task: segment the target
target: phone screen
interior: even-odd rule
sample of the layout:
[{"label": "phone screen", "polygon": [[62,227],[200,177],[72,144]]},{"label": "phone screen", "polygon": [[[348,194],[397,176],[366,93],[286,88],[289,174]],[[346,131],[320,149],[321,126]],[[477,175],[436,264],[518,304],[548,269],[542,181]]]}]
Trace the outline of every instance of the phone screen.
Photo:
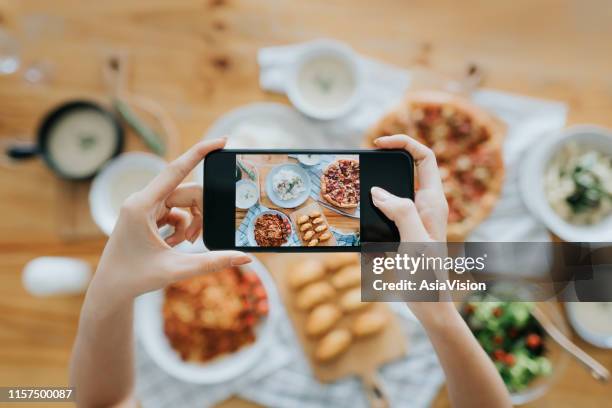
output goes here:
[{"label": "phone screen", "polygon": [[398,196],[413,198],[413,160],[405,151],[379,150],[326,151],[306,150],[228,150],[209,153],[204,162],[204,243],[210,249],[241,249],[246,251],[289,252],[317,251],[322,252],[359,252],[364,242],[399,242],[399,234],[395,225],[372,203],[370,189],[374,186],[379,186]]},{"label": "phone screen", "polygon": [[360,163],[358,154],[238,154],[236,160],[235,215],[236,226],[235,247],[270,247],[293,246],[309,247],[330,246],[360,246]]}]

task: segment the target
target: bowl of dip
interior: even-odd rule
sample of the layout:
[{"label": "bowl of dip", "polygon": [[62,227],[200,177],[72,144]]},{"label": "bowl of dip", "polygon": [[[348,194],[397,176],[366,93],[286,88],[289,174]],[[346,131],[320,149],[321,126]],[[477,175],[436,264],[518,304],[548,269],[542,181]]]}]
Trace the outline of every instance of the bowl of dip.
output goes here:
[{"label": "bowl of dip", "polygon": [[298,56],[289,74],[286,91],[291,102],[300,112],[315,119],[326,120],[334,119],[344,115],[354,108],[360,98],[363,82],[361,69],[357,57],[350,47],[334,41],[318,41],[307,44]]},{"label": "bowl of dip", "polygon": [[612,349],[612,302],[567,302],[565,305],[568,317],[572,326],[583,339],[592,344],[599,347]]},{"label": "bowl of dip", "polygon": [[92,177],[111,159],[119,154],[123,148],[124,138],[123,130],[117,118],[112,112],[93,102],[79,100],[65,103],[51,110],[43,119],[38,129],[36,142],[32,144],[17,144],[9,147],[6,153],[13,159],[18,160],[41,156],[49,168],[62,178],[72,180],[84,180]]},{"label": "bowl of dip", "polygon": [[244,179],[236,182],[236,207],[244,210],[248,209],[257,203],[259,199],[259,191],[257,185],[253,181]]},{"label": "bowl of dip", "polygon": [[89,194],[89,202],[91,214],[94,221],[106,235],[110,235],[119,216],[121,205],[131,194],[141,190],[166,167],[166,162],[154,154],[142,152],[130,152],[122,154],[103,168],[93,180]]}]

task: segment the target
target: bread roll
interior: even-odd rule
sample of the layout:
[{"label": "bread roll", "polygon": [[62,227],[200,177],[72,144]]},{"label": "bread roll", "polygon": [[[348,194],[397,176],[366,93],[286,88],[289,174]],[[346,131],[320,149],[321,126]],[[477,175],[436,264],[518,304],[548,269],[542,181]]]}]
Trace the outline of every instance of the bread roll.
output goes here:
[{"label": "bread roll", "polygon": [[293,269],[289,271],[288,280],[289,286],[294,290],[320,279],[325,275],[325,270],[324,265],[320,261],[313,259],[307,259],[297,263],[297,264]]},{"label": "bread roll", "polygon": [[366,311],[355,318],[351,326],[351,329],[354,336],[359,338],[373,335],[381,331],[387,323],[388,319],[388,314],[378,311]]},{"label": "bread roll", "polygon": [[315,306],[330,300],[335,296],[335,290],[326,280],[309,284],[299,291],[296,297],[296,305],[299,310],[309,310]]},{"label": "bread roll", "polygon": [[359,285],[361,281],[361,269],[359,264],[355,264],[353,265],[348,265],[343,267],[337,272],[333,275],[331,280],[334,287],[338,289],[345,289]]},{"label": "bread roll", "polygon": [[300,226],[300,231],[306,231],[312,228],[312,224],[310,223],[305,223]]},{"label": "bread roll", "polygon": [[310,218],[306,215],[301,215],[303,216],[298,217],[296,221],[298,225],[300,225],[306,223],[309,219]]},{"label": "bread roll", "polygon": [[335,253],[325,258],[325,264],[329,270],[335,270],[343,266],[351,264],[355,264],[359,263],[359,259],[357,254],[343,252],[345,253]]},{"label": "bread roll", "polygon": [[323,224],[322,224],[320,225],[319,225],[314,228],[315,232],[321,232],[326,230],[327,229],[327,225]]},{"label": "bread roll", "polygon": [[311,218],[317,218],[321,216],[321,213],[317,211],[314,211],[309,214],[310,219]]},{"label": "bread roll", "polygon": [[324,219],[322,217],[318,217],[312,220],[312,224],[316,225],[319,224],[320,224],[324,222]]},{"label": "bread roll", "polygon": [[311,239],[315,233],[313,230],[309,230],[304,233],[303,238],[306,242],[307,241]]},{"label": "bread roll", "polygon": [[325,232],[319,236],[319,241],[326,241],[331,238],[331,234],[328,230],[327,232]]},{"label": "bread roll", "polygon": [[317,246],[319,242],[319,240],[315,238],[316,239],[312,239],[309,243],[308,241],[308,246],[310,247]]},{"label": "bread roll", "polygon": [[321,339],[315,350],[315,359],[321,362],[326,362],[338,357],[340,355],[347,350],[351,342],[352,338],[350,331],[346,329],[335,329],[330,332]]},{"label": "bread roll", "polygon": [[350,290],[343,294],[340,300],[340,305],[343,311],[348,313],[360,310],[368,306],[370,304],[366,302],[361,302],[361,290],[359,286]]},{"label": "bread roll", "polygon": [[311,311],[307,318],[305,329],[306,334],[312,337],[315,337],[323,334],[329,331],[338,321],[341,317],[342,313],[336,305],[329,303],[323,304],[316,307]]}]

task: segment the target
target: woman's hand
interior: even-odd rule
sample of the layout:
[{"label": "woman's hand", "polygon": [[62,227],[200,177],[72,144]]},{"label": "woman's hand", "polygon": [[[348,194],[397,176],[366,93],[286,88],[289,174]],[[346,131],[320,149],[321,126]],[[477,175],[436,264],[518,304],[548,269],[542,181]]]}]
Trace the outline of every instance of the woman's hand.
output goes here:
[{"label": "woman's hand", "polygon": [[390,219],[395,222],[399,230],[402,242],[428,242],[432,241],[445,242],[448,214],[448,205],[445,197],[435,156],[432,150],[406,135],[394,135],[377,138],[374,142],[380,149],[404,149],[410,153],[415,161],[418,184],[414,202],[407,198],[400,198],[378,187],[374,187],[371,191],[374,204]]},{"label": "woman's hand", "polygon": [[[223,147],[226,143],[223,139],[199,143],[172,162],[144,189],[130,196],[122,206],[118,220],[101,258],[94,282],[112,291],[113,295],[130,298],[146,292],[161,288],[172,282],[199,274],[211,272],[232,265],[241,265],[252,261],[247,255],[238,251],[222,251],[193,254],[181,253],[171,248],[184,240],[194,242],[199,236],[202,228],[203,200],[202,187],[194,183],[178,186],[182,181],[209,152]],[[164,225],[174,226],[174,233],[163,241],[157,229]]]},{"label": "woman's hand", "polygon": [[[423,325],[435,349],[446,376],[450,399],[454,407],[510,407],[511,403],[506,388],[493,363],[476,340],[456,309],[452,301],[412,302],[408,304],[415,315]],[[430,149],[406,135],[393,135],[376,139],[375,144],[381,149],[406,149],[415,160],[418,185],[414,202],[406,198],[399,198],[380,188],[374,187],[371,192],[374,204],[397,225],[402,242],[445,242],[448,213],[448,209],[435,156]]]}]

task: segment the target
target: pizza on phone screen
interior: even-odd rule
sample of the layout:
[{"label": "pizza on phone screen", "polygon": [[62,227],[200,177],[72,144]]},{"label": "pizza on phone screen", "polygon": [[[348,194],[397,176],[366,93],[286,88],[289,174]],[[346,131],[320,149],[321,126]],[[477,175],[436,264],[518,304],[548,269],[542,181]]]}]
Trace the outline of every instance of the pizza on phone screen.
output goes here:
[{"label": "pizza on phone screen", "polygon": [[358,160],[350,159],[339,159],[329,164],[325,169],[321,177],[321,196],[332,205],[342,208],[354,208],[358,207],[360,198],[360,172]]},{"label": "pizza on phone screen", "polygon": [[366,137],[366,144],[374,146],[373,141],[380,136],[399,134],[406,134],[414,138],[432,149],[436,157],[443,183],[445,195],[449,206],[448,231],[448,241],[462,241],[489,215],[500,195],[504,177],[504,168],[502,150],[505,127],[501,122],[486,111],[462,96],[436,91],[421,91],[408,94],[402,103],[392,111],[388,113],[369,131]]}]

